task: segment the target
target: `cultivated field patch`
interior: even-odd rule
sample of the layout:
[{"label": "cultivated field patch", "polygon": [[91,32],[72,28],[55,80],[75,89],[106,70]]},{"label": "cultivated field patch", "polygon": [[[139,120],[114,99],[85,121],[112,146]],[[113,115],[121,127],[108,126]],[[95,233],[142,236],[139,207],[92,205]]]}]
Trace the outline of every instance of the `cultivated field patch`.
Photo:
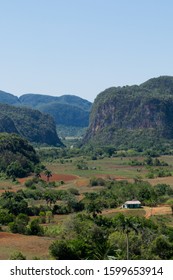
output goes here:
[{"label": "cultivated field patch", "polygon": [[9,259],[12,254],[16,252],[20,252],[24,255],[25,255],[27,259],[32,259],[36,257],[43,259],[49,259],[49,247],[52,241],[52,238],[35,236],[28,236],[19,234],[15,234],[6,232],[0,232],[0,258],[1,260],[5,260]]}]

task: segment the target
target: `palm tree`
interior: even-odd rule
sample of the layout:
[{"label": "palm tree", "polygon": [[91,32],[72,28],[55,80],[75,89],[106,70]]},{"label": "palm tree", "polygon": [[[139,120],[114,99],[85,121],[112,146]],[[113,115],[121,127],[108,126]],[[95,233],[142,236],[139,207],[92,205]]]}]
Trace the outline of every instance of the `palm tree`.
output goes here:
[{"label": "palm tree", "polygon": [[46,169],[44,173],[45,174],[47,178],[47,182],[49,182],[49,178],[52,176],[52,172],[51,171]]},{"label": "palm tree", "polygon": [[117,225],[117,229],[119,229],[125,234],[126,238],[126,259],[129,260],[129,233],[132,231],[134,231],[137,235],[139,231],[139,226],[136,222],[134,218],[135,217],[127,217],[122,214],[120,214],[118,218]]},{"label": "palm tree", "polygon": [[87,211],[88,213],[92,213],[93,218],[96,218],[97,216],[97,214],[101,214],[102,212],[103,207],[101,202],[96,200],[93,200],[92,202],[91,200],[87,206]]},{"label": "palm tree", "polygon": [[37,166],[36,167],[34,170],[35,176],[36,178],[40,178],[41,176],[41,168]]}]

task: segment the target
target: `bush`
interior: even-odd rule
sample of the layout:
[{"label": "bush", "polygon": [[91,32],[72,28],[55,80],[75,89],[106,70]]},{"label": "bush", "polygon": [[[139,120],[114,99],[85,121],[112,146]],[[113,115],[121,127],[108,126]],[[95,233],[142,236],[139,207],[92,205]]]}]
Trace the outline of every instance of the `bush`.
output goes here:
[{"label": "bush", "polygon": [[105,180],[101,178],[92,178],[90,181],[90,185],[93,186],[105,186],[106,184]]},{"label": "bush", "polygon": [[46,223],[46,213],[42,211],[39,212],[39,217],[40,223],[44,223],[42,224]]},{"label": "bush", "polygon": [[11,232],[16,233],[25,234],[27,230],[27,225],[29,221],[29,217],[27,215],[23,214],[19,214],[16,218],[14,222],[10,222],[9,225],[9,229],[10,227]]},{"label": "bush", "polygon": [[54,205],[52,212],[54,214],[69,214],[70,213],[69,208],[68,206],[60,205],[62,206],[58,205]]},{"label": "bush", "polygon": [[69,190],[68,190],[71,194],[75,195],[79,195],[80,194],[78,190],[75,188],[69,188]]},{"label": "bush", "polygon": [[18,177],[21,178],[27,175],[27,171],[24,170],[21,164],[17,161],[13,162],[8,166],[6,170],[7,176],[11,177],[12,178]]},{"label": "bush", "polygon": [[43,183],[43,180],[38,178],[39,177],[35,177],[31,179],[30,179],[25,182],[25,186],[28,188],[30,188],[35,189],[37,184],[40,182]]},{"label": "bush", "polygon": [[39,236],[44,234],[44,231],[42,226],[40,226],[39,221],[39,219],[34,219],[34,221],[33,219],[27,229],[27,234],[30,235],[39,235]]},{"label": "bush", "polygon": [[10,260],[26,260],[26,256],[25,256],[20,252],[16,252],[14,253],[10,256]]},{"label": "bush", "polygon": [[70,241],[63,240],[60,240],[53,242],[50,247],[50,252],[53,257],[58,260],[78,260],[80,259],[77,252],[75,244],[71,244],[73,243]]},{"label": "bush", "polygon": [[15,216],[12,214],[7,212],[9,211],[2,209],[0,211],[0,224],[4,225],[8,225],[9,223],[14,221]]}]

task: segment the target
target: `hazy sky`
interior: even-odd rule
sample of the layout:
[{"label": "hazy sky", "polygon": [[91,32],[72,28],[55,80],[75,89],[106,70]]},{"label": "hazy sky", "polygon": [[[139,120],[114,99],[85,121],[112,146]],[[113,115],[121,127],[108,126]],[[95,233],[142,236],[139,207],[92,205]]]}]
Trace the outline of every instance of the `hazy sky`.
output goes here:
[{"label": "hazy sky", "polygon": [[0,0],[0,89],[19,96],[25,93],[37,93],[55,95],[74,94],[87,99],[93,101],[97,94],[107,88],[113,86],[139,84],[150,78],[162,75],[173,75],[173,0],[167,0]]}]

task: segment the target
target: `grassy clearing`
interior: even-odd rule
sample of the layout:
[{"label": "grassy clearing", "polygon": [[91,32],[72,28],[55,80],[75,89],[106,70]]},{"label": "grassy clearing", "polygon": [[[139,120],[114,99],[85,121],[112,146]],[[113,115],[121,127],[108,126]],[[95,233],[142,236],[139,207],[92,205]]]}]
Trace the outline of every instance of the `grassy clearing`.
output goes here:
[{"label": "grassy clearing", "polygon": [[123,209],[117,208],[119,209],[114,209],[104,210],[102,214],[109,217],[114,217],[116,214],[121,213],[122,213],[127,216],[144,216],[146,215],[146,211],[143,209]]},{"label": "grassy clearing", "polygon": [[24,255],[25,255],[27,259],[32,259],[36,257],[43,259],[49,259],[49,247],[53,240],[47,237],[30,236],[26,236],[18,234],[14,234],[10,233],[0,232],[0,258],[1,260],[5,260],[9,259],[12,254],[19,251]]},{"label": "grassy clearing", "polygon": [[84,170],[80,169],[77,168],[77,162],[81,159],[73,159],[72,163],[68,162],[65,162],[62,164],[58,162],[47,163],[46,165],[48,169],[50,169],[53,173],[62,174],[68,174],[77,175],[77,176],[90,178],[91,177],[105,174],[106,175],[110,175],[117,178],[121,177],[126,178],[133,178],[140,175],[140,176],[145,177],[146,172],[145,168],[141,167],[139,168],[135,166],[126,165],[129,160],[130,159],[122,160],[118,158],[104,158],[104,159],[92,161],[93,160],[87,160],[86,163],[88,170]]},{"label": "grassy clearing", "polygon": [[173,227],[173,215],[169,214],[165,215],[155,215],[150,218],[155,221],[161,223],[159,224],[166,223],[166,225]]}]

